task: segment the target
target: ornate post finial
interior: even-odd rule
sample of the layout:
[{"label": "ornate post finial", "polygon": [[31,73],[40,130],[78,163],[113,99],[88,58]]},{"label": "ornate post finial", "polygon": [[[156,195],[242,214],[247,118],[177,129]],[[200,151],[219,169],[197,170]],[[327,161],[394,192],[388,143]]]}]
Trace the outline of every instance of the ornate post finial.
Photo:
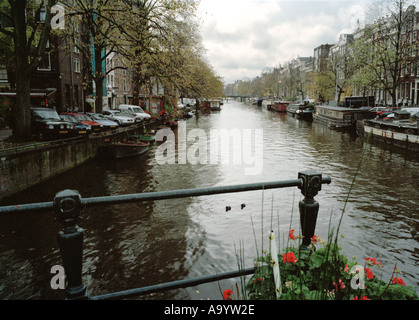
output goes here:
[{"label": "ornate post finial", "polygon": [[63,228],[58,235],[58,241],[60,249],[67,281],[66,290],[66,299],[88,299],[86,288],[82,281],[83,240],[84,236],[83,229],[76,225],[77,219],[81,214],[82,207],[80,194],[76,191],[70,190],[65,190],[56,194],[54,201],[54,211],[57,215],[59,220],[63,223]]}]

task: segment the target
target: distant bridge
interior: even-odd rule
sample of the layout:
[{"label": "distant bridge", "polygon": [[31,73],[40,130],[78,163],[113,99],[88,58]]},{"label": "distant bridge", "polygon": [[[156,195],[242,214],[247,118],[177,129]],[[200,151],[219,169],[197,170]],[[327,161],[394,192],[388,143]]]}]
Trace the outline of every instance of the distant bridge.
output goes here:
[{"label": "distant bridge", "polygon": [[227,98],[231,98],[238,99],[239,97],[240,101],[244,102],[243,101],[243,100],[248,98],[252,98],[254,96],[248,95],[237,95],[227,94],[227,96],[226,94]]}]

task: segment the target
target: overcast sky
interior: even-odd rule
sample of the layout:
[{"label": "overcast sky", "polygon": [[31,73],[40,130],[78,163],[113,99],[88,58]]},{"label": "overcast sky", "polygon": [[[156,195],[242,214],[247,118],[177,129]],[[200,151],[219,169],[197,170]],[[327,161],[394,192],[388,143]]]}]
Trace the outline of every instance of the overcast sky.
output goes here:
[{"label": "overcast sky", "polygon": [[266,67],[277,67],[278,65],[297,57],[313,56],[314,48],[322,44],[332,44],[336,43],[341,33],[351,33],[357,20],[364,21],[365,13],[364,5],[362,0],[347,1],[341,0],[310,0],[302,1],[280,0],[201,0],[199,12],[203,23],[202,36],[207,55],[218,75],[222,77],[226,84],[239,80],[259,76]]}]

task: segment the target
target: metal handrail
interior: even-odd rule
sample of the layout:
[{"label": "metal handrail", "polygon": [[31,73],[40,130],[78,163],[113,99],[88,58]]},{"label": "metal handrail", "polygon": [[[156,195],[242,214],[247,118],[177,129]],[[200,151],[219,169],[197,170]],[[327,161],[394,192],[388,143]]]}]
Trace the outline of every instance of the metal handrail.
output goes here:
[{"label": "metal handrail", "polygon": [[161,200],[241,192],[292,187],[298,187],[305,198],[299,202],[301,230],[303,237],[301,248],[306,250],[314,234],[319,205],[314,198],[321,189],[322,184],[331,184],[331,178],[312,171],[298,172],[298,179],[285,181],[268,182],[226,186],[221,186],[192,189],[175,190],[169,191],[98,197],[83,199],[77,191],[71,190],[65,190],[56,194],[53,202],[16,205],[0,207],[0,213],[10,213],[35,212],[53,210],[63,224],[63,228],[57,235],[67,281],[66,294],[66,299],[81,299],[104,300],[128,298],[154,292],[158,292],[171,289],[189,287],[195,285],[252,274],[257,270],[253,268],[234,271],[192,279],[183,280],[107,294],[95,297],[88,297],[87,289],[83,283],[82,278],[83,242],[84,232],[76,223],[84,208],[97,206]]},{"label": "metal handrail", "polygon": [[[302,178],[293,180],[270,182],[236,185],[189,189],[158,192],[142,193],[123,195],[96,197],[81,199],[81,203],[82,207],[95,207],[104,205],[121,204],[131,203],[145,201],[150,201],[174,199],[181,198],[199,196],[205,196],[219,194],[242,192],[273,189],[291,187],[300,187],[304,184]],[[53,210],[54,208],[54,201],[50,202],[36,203],[5,206],[0,207],[0,213],[26,213]],[[331,183],[331,177],[322,177],[322,184],[327,184]]]},{"label": "metal handrail", "polygon": [[89,298],[92,300],[105,300],[126,299],[136,297],[143,295],[165,291],[173,289],[185,288],[207,283],[227,279],[248,275],[254,274],[257,269],[255,268],[248,268],[243,270],[233,271],[191,279],[180,280],[171,282],[134,289],[111,293],[92,297]]}]

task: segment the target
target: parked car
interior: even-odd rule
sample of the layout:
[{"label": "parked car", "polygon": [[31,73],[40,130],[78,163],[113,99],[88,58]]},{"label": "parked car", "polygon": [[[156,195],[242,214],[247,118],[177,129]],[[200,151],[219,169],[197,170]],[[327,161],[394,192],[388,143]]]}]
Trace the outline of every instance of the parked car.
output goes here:
[{"label": "parked car", "polygon": [[122,114],[120,110],[104,110],[102,114],[107,118],[110,120],[115,121],[120,126],[129,126],[135,124],[135,119],[132,117],[127,116],[123,114]]},{"label": "parked car", "polygon": [[379,118],[383,118],[389,114],[392,113],[393,109],[392,107],[387,107],[382,110],[378,111],[376,114]]},{"label": "parked car", "polygon": [[62,120],[55,109],[47,108],[38,108],[34,107],[36,108],[31,108],[31,132],[33,136],[40,140],[47,140],[56,139],[67,138],[71,136],[71,131],[74,130],[74,124],[70,122]]},{"label": "parked car", "polygon": [[117,108],[123,112],[124,110],[136,118],[136,122],[140,122],[146,120],[151,119],[151,115],[145,112],[141,107],[132,105],[122,104]]},{"label": "parked car", "polygon": [[374,107],[372,108],[368,111],[376,113],[385,109],[387,107]]},{"label": "parked car", "polygon": [[103,125],[97,122],[92,120],[90,117],[85,114],[81,113],[69,113],[65,112],[61,114],[64,115],[70,115],[72,116],[84,124],[91,126],[93,132],[99,132],[103,130]]},{"label": "parked car", "polygon": [[400,110],[405,111],[409,112],[412,115],[417,114],[415,113],[419,112],[419,108],[409,107],[411,108],[404,108]]},{"label": "parked car", "polygon": [[65,114],[61,114],[60,117],[63,121],[65,121],[73,123],[74,127],[74,129],[69,133],[72,134],[73,136],[82,135],[87,135],[91,133],[92,129],[90,125],[88,125],[84,124],[73,116],[71,115]]},{"label": "parked car", "polygon": [[104,115],[95,113],[86,113],[92,120],[97,122],[103,125],[104,130],[113,130],[118,128],[119,126],[119,124],[118,123],[107,118]]},{"label": "parked car", "polygon": [[393,120],[395,116],[396,115],[392,112],[388,113],[386,113],[382,115],[382,118],[385,120]]}]

